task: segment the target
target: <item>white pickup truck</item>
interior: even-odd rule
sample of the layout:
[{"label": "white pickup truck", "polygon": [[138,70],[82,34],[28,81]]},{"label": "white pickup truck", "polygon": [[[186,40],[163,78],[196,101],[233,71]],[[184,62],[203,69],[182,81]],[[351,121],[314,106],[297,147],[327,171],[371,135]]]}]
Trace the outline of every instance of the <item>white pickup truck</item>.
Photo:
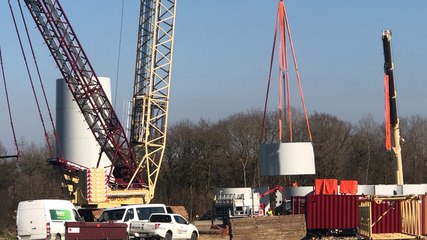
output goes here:
[{"label": "white pickup truck", "polygon": [[188,239],[195,240],[199,238],[199,233],[196,227],[192,224],[188,222],[185,218],[180,215],[176,214],[162,213],[153,213],[150,217],[148,222],[134,221],[130,222],[129,237],[137,239],[157,239],[159,238],[168,240],[177,239]]}]

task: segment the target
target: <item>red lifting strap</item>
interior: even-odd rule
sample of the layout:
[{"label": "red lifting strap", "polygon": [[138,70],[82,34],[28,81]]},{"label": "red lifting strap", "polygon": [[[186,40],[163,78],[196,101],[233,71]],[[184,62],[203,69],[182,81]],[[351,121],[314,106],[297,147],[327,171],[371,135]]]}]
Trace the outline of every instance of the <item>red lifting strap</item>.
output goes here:
[{"label": "red lifting strap", "polygon": [[389,91],[389,76],[386,74],[384,77],[384,85],[385,105],[385,143],[386,149],[387,151],[391,151],[391,139],[390,120],[390,110]]},{"label": "red lifting strap", "polygon": [[270,71],[268,77],[268,82],[265,106],[264,111],[263,128],[264,128],[267,104],[269,92],[274,53],[277,36],[279,32],[279,69],[280,67],[279,76],[279,108],[278,119],[279,139],[281,143],[283,139],[282,123],[283,125],[284,113],[283,109],[284,105],[282,101],[286,100],[287,121],[289,128],[289,141],[293,142],[293,133],[291,103],[289,80],[289,65],[286,40],[286,35],[289,40],[289,45],[291,52],[294,65],[301,101],[304,113],[309,137],[310,141],[312,141],[312,137],[308,119],[308,116],[303,94],[300,77],[298,69],[297,62],[292,39],[288,20],[285,7],[283,1],[279,0],[274,37],[272,55],[270,62]]}]

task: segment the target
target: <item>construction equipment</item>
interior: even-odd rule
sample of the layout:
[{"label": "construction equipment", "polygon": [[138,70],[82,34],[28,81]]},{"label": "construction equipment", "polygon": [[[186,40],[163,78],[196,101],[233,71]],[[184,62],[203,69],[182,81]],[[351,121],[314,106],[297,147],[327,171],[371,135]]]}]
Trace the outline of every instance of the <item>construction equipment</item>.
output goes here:
[{"label": "construction equipment", "polygon": [[221,188],[215,190],[213,205],[213,218],[221,218],[224,220],[229,218],[254,216],[259,214],[260,204],[259,197],[259,193],[255,192],[250,188]]},{"label": "construction equipment", "polygon": [[283,187],[279,185],[276,186],[276,187],[268,189],[267,191],[259,195],[259,198],[262,198],[275,192],[278,191],[281,193],[283,192]]},{"label": "construction equipment", "polygon": [[80,204],[115,205],[137,203],[149,203],[154,196],[156,184],[165,148],[168,103],[169,99],[169,83],[171,75],[173,43],[174,37],[175,0],[141,0],[138,37],[133,104],[131,137],[129,141],[112,105],[103,89],[93,68],[58,0],[25,0],[26,5],[54,59],[71,93],[101,149],[110,160],[112,164],[112,169],[108,175],[108,188],[107,197],[104,201],[96,202],[88,202],[85,192],[85,168],[72,163],[64,159],[57,159],[53,162],[61,165],[69,173],[65,176],[73,195],[75,203]]},{"label": "construction equipment", "polygon": [[[401,140],[399,126],[399,121],[397,111],[397,94],[395,90],[394,83],[394,77],[393,73],[394,67],[392,60],[391,49],[391,30],[384,30],[382,33],[382,38],[385,62],[384,67],[385,76],[384,80],[385,84],[385,98],[386,120],[385,126],[386,128],[386,150],[392,150],[396,158],[396,181],[398,185],[404,185],[403,171],[401,149],[400,142]],[[393,146],[391,146],[390,127],[393,131]]]},{"label": "construction equipment", "polygon": [[166,144],[169,96],[173,51],[175,16],[175,0],[140,0],[141,6],[140,12],[138,38],[138,44],[136,60],[131,131],[131,142],[135,150],[138,159],[140,159],[136,172],[142,171],[146,179],[150,197],[148,198],[153,199],[156,184],[164,153]]}]

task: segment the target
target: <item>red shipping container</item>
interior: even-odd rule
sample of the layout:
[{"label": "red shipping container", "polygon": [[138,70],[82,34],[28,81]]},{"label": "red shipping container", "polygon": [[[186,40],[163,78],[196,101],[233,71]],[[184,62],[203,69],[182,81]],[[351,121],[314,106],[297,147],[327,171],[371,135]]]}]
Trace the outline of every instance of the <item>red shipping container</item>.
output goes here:
[{"label": "red shipping container", "polygon": [[304,196],[292,196],[292,200],[291,198],[292,204],[292,214],[305,214],[306,212],[306,197]]},{"label": "red shipping container", "polygon": [[123,223],[115,223],[109,222],[105,223],[89,222],[66,222],[65,225],[66,231],[65,235],[65,239],[70,240],[99,240],[103,239],[118,240],[128,240],[127,224]]},{"label": "red shipping container", "polygon": [[375,224],[372,229],[372,233],[401,233],[402,229],[401,223],[402,219],[401,220],[400,201],[382,201],[381,203],[377,203],[373,200],[371,203],[372,223],[376,223]]},{"label": "red shipping container", "polygon": [[307,230],[322,229],[357,229],[359,216],[358,207],[358,195],[307,195],[306,208],[306,222]]}]

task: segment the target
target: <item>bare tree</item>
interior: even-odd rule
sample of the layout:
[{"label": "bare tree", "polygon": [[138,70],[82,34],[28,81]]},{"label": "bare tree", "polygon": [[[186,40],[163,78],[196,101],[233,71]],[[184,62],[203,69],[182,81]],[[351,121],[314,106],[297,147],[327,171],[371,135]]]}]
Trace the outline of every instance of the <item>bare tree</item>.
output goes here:
[{"label": "bare tree", "polygon": [[0,162],[0,212],[2,213],[2,217],[0,219],[0,234],[6,234],[11,231],[12,226],[14,226],[13,222],[14,218],[14,211],[16,208],[16,200],[14,194],[15,190],[14,185],[16,180],[15,180],[18,176],[16,165],[16,159],[2,159]]},{"label": "bare tree", "polygon": [[19,177],[15,183],[16,193],[16,198],[20,200],[20,201],[25,200],[45,198],[58,198],[65,199],[69,197],[66,194],[66,189],[62,188],[61,181],[62,183],[62,178],[52,165],[47,164],[47,160],[49,156],[49,152],[46,148],[46,146],[39,147],[34,144],[24,144],[24,148],[22,151],[22,157],[18,163]]},{"label": "bare tree", "polygon": [[370,184],[376,180],[372,178],[378,178],[378,169],[375,168],[384,157],[378,153],[385,152],[383,142],[384,144],[384,128],[373,120],[372,115],[367,115],[360,120],[353,128],[352,146],[351,153],[351,160],[348,164],[346,169],[347,169],[345,176],[349,178],[358,180],[361,184]]},{"label": "bare tree", "polygon": [[[241,163],[243,182],[244,187],[248,187],[248,172],[250,172],[252,177],[251,181],[253,186],[256,185],[256,177],[258,174],[257,166],[258,160],[260,141],[262,112],[256,110],[252,110],[247,113],[240,113],[232,115],[221,123],[225,128],[230,144],[228,148],[229,154],[231,161],[237,160]],[[248,169],[248,165],[252,165],[250,169]]]},{"label": "bare tree", "polygon": [[409,118],[403,118],[401,121],[401,129],[402,137],[404,140],[401,145],[402,147],[402,157],[404,169],[404,173],[405,183],[424,183],[427,179],[427,149],[426,145],[427,139],[427,118],[419,116],[413,116]]},{"label": "bare tree", "polygon": [[351,124],[338,119],[338,118],[329,114],[321,113],[315,113],[310,118],[311,127],[312,131],[316,165],[316,176],[319,178],[339,178],[343,172],[345,165],[349,160],[351,145]]},{"label": "bare tree", "polygon": [[[204,209],[210,209],[213,186],[222,186],[233,185],[233,175],[230,166],[226,161],[226,155],[224,146],[228,146],[228,139],[225,137],[224,132],[219,124],[213,124],[205,120],[200,120],[197,124],[187,121],[183,121],[171,126],[168,133],[168,144],[164,164],[161,172],[161,176],[158,189],[162,189],[166,191],[157,191],[156,196],[162,195],[168,200],[170,204],[176,204],[186,205],[189,209],[190,213],[195,212],[199,213]],[[176,203],[177,198],[182,202]],[[169,201],[175,200],[175,203]]]}]

